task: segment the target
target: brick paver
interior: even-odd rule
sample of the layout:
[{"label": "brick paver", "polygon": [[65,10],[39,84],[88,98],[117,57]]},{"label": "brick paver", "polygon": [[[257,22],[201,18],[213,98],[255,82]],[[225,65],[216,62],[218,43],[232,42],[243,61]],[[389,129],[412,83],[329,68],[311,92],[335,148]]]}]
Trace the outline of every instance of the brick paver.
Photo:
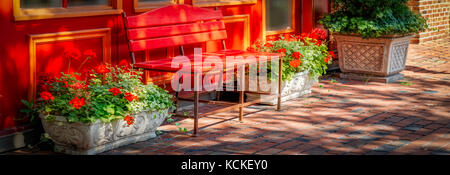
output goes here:
[{"label": "brick paver", "polygon": [[[321,81],[314,86],[312,94],[305,97],[283,103],[283,111],[277,112],[271,107],[256,106],[247,108],[248,113],[243,123],[237,121],[237,111],[226,112],[200,119],[200,135],[196,137],[190,137],[193,120],[187,119],[178,121],[181,127],[188,128],[188,133],[179,132],[178,127],[173,124],[162,125],[159,129],[163,132],[159,137],[151,140],[119,148],[102,154],[124,154],[155,155],[159,154],[182,155],[223,155],[262,154],[303,155],[314,154],[323,155],[336,154],[340,155],[349,154],[367,155],[406,154],[450,154],[450,38],[421,45],[411,45],[409,52],[406,68],[402,73],[407,77],[398,83],[388,84],[373,82],[362,82],[339,79],[335,73],[322,77]],[[28,153],[26,150],[18,150],[14,154]]]}]

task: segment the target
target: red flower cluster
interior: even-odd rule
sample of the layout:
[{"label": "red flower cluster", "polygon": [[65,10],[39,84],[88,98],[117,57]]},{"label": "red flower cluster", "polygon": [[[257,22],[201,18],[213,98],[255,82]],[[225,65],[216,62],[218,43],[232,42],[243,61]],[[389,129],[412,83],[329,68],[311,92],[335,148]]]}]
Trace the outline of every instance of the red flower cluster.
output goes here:
[{"label": "red flower cluster", "polygon": [[267,43],[263,46],[268,47],[273,47],[273,44],[269,43]]},{"label": "red flower cluster", "polygon": [[330,51],[329,52],[329,56],[327,56],[324,60],[325,63],[327,63],[334,58],[335,58],[335,56],[334,52]]},{"label": "red flower cluster", "polygon": [[326,63],[328,63],[332,58],[329,56],[325,58],[324,61]]},{"label": "red flower cluster", "polygon": [[317,46],[321,46],[322,42],[321,40],[316,40],[315,46],[316,45]]},{"label": "red flower cluster", "polygon": [[292,55],[294,58],[299,59],[305,57],[300,53],[298,52],[294,52]]},{"label": "red flower cluster", "polygon": [[90,49],[83,52],[83,54],[87,57],[91,59],[96,58],[97,58],[97,56],[95,52],[92,52],[94,51]]},{"label": "red flower cluster", "polygon": [[127,122],[128,127],[133,124],[134,124],[134,118],[128,115],[123,119]]},{"label": "red flower cluster", "polygon": [[311,35],[313,37],[310,37],[318,40],[325,40],[327,36],[327,32],[325,30],[318,28],[316,28],[312,30]]},{"label": "red flower cluster", "polygon": [[68,48],[64,50],[64,58],[69,59],[79,60],[81,57],[81,53],[79,49],[72,48]]},{"label": "red flower cluster", "polygon": [[333,56],[332,57],[332,58],[336,58],[336,57],[333,51],[329,51],[329,55]]},{"label": "red flower cluster", "polygon": [[123,97],[125,98],[130,102],[134,100],[138,100],[138,97],[130,93],[124,93],[125,96]]},{"label": "red flower cluster", "polygon": [[119,63],[119,67],[125,69],[125,71],[130,71],[128,69],[132,68],[131,67],[131,65],[126,61],[122,61]]},{"label": "red flower cluster", "polygon": [[100,73],[101,74],[105,73],[109,73],[110,71],[106,65],[102,64],[98,66],[95,68],[96,73]]},{"label": "red flower cluster", "polygon": [[327,36],[327,32],[325,30],[317,28],[316,28],[310,33],[302,33],[298,39],[302,41],[306,46],[307,42],[305,42],[305,38],[312,38],[315,43],[315,45],[319,46],[321,45],[323,40],[325,40]]},{"label": "red flower cluster", "polygon": [[76,97],[70,101],[69,104],[71,104],[73,108],[78,109],[84,106],[85,104],[85,100],[84,98],[80,98]]},{"label": "red flower cluster", "polygon": [[300,66],[302,62],[300,60],[296,59],[291,61],[290,60],[290,64],[289,62],[290,66],[291,66],[295,68],[299,67]]},{"label": "red flower cluster", "polygon": [[280,53],[286,53],[286,49],[284,48],[280,48],[282,49],[278,49],[277,52]]},{"label": "red flower cluster", "polygon": [[114,95],[112,96],[118,96],[116,95],[123,93],[119,90],[121,89],[116,88],[112,88],[108,91],[110,92]]},{"label": "red flower cluster", "polygon": [[50,92],[46,91],[40,93],[40,97],[44,100],[49,101],[50,100],[54,100],[54,98]]}]

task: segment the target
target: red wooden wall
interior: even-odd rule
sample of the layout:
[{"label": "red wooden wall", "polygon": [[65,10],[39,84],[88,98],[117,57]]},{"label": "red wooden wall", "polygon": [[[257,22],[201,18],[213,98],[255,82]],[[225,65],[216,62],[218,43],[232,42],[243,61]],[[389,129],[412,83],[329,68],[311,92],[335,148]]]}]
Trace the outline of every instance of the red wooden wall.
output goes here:
[{"label": "red wooden wall", "polygon": [[[24,120],[19,110],[24,107],[20,102],[21,99],[28,99],[31,87],[30,84],[30,64],[33,64],[30,60],[30,36],[51,33],[90,30],[100,30],[106,33],[110,38],[99,37],[85,38],[70,38],[65,40],[53,42],[37,42],[36,47],[35,58],[36,62],[34,66],[37,75],[46,72],[59,72],[67,69],[67,61],[63,58],[64,49],[71,48],[79,49],[81,53],[86,50],[91,49],[97,53],[97,58],[90,61],[89,65],[93,65],[97,64],[103,60],[105,48],[110,53],[105,55],[114,65],[121,61],[129,59],[128,50],[124,36],[122,19],[120,15],[111,15],[84,17],[20,21],[14,21],[12,0],[4,0],[0,2],[0,136],[22,130],[27,126],[28,121]],[[257,4],[219,7],[225,16],[230,16],[249,15],[249,37],[251,45],[258,40],[262,40],[262,0],[258,0]],[[297,21],[298,27],[296,32],[309,31],[313,28],[313,0],[297,0],[302,13],[297,15]],[[241,49],[244,45],[242,41],[244,37],[245,22],[241,21],[227,23],[227,31],[229,34],[229,39],[227,44],[229,48]],[[133,0],[123,0],[123,10],[129,15],[133,15]],[[170,48],[166,49],[151,51],[150,54],[153,57],[162,57],[171,52]],[[214,49],[220,45],[208,44],[208,48],[204,44],[205,49]],[[185,4],[191,4],[191,0],[184,0]],[[78,63],[74,62],[72,66],[76,67]],[[153,77],[159,74],[153,73]],[[144,56],[144,53],[139,56]]]}]

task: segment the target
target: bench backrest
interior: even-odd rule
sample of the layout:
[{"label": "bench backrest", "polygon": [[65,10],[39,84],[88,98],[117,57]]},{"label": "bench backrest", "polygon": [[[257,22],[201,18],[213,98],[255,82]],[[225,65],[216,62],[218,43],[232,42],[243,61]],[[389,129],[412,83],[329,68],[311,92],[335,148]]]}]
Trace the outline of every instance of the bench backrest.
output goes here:
[{"label": "bench backrest", "polygon": [[129,48],[131,52],[148,50],[151,49],[162,48],[192,44],[215,40],[225,40],[227,37],[222,13],[219,11],[195,7],[188,5],[170,5],[138,15],[127,17],[124,13],[124,20],[126,32],[129,43]]}]

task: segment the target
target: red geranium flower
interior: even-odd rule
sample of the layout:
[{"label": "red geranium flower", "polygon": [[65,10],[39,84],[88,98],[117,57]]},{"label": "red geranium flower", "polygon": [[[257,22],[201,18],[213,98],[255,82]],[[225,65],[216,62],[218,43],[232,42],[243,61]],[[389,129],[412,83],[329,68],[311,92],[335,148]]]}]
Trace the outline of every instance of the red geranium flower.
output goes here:
[{"label": "red geranium flower", "polygon": [[112,96],[118,96],[116,95],[123,93],[119,90],[121,89],[116,88],[112,88],[108,91],[110,92],[114,95]]},{"label": "red geranium flower", "polygon": [[322,41],[321,40],[317,40],[315,45],[320,46],[322,45]]},{"label": "red geranium flower", "polygon": [[134,118],[128,115],[123,119],[127,122],[128,127],[133,124],[134,124]]},{"label": "red geranium flower", "polygon": [[308,36],[313,39],[319,40],[319,36],[317,34],[313,33],[312,33]]},{"label": "red geranium flower", "polygon": [[291,55],[295,58],[298,59],[300,59],[300,57],[304,57],[301,53],[297,52],[295,52]]},{"label": "red geranium flower", "polygon": [[67,81],[63,81],[62,83],[64,83],[64,87],[63,85],[64,88],[68,88],[69,86]]},{"label": "red geranium flower", "polygon": [[299,60],[292,60],[292,62],[291,60],[289,64],[293,67],[296,68],[300,66],[301,65],[301,61]]},{"label": "red geranium flower", "polygon": [[277,52],[280,53],[286,53],[286,49],[284,48],[280,49],[278,49]]},{"label": "red geranium flower", "polygon": [[54,100],[54,98],[50,92],[46,91],[42,92],[41,91],[40,95],[42,99],[47,101],[52,100]]},{"label": "red geranium flower", "polygon": [[79,49],[72,48],[68,48],[64,50],[64,56],[66,59],[70,59],[79,60],[81,56],[81,53]]},{"label": "red geranium flower", "polygon": [[102,64],[98,66],[95,68],[95,70],[96,72],[101,74],[110,72],[110,71],[106,65]]},{"label": "red geranium flower", "polygon": [[311,33],[316,36],[318,37],[314,39],[316,39],[325,40],[327,36],[327,32],[324,30],[319,28],[315,28]]},{"label": "red geranium flower", "polygon": [[336,57],[333,51],[329,51],[329,56],[330,54],[332,58],[336,58]]},{"label": "red geranium flower", "polygon": [[325,58],[324,61],[326,63],[328,63],[332,58],[333,57],[329,56]]},{"label": "red geranium flower", "polygon": [[124,69],[125,72],[129,72],[129,68],[130,70],[131,68],[130,62],[129,64],[126,60],[124,60],[120,62],[119,65],[120,68]]},{"label": "red geranium flower", "polygon": [[138,100],[138,97],[130,93],[123,93],[125,94],[124,98],[125,98],[130,102],[134,100]]},{"label": "red geranium flower", "polygon": [[89,59],[96,58],[97,58],[97,56],[95,52],[92,52],[94,51],[90,49],[83,52],[85,53],[83,53],[85,56],[91,58]]},{"label": "red geranium flower", "polygon": [[84,106],[85,104],[85,100],[84,98],[80,98],[76,97],[70,101],[69,104],[71,104],[73,108],[78,109]]}]

